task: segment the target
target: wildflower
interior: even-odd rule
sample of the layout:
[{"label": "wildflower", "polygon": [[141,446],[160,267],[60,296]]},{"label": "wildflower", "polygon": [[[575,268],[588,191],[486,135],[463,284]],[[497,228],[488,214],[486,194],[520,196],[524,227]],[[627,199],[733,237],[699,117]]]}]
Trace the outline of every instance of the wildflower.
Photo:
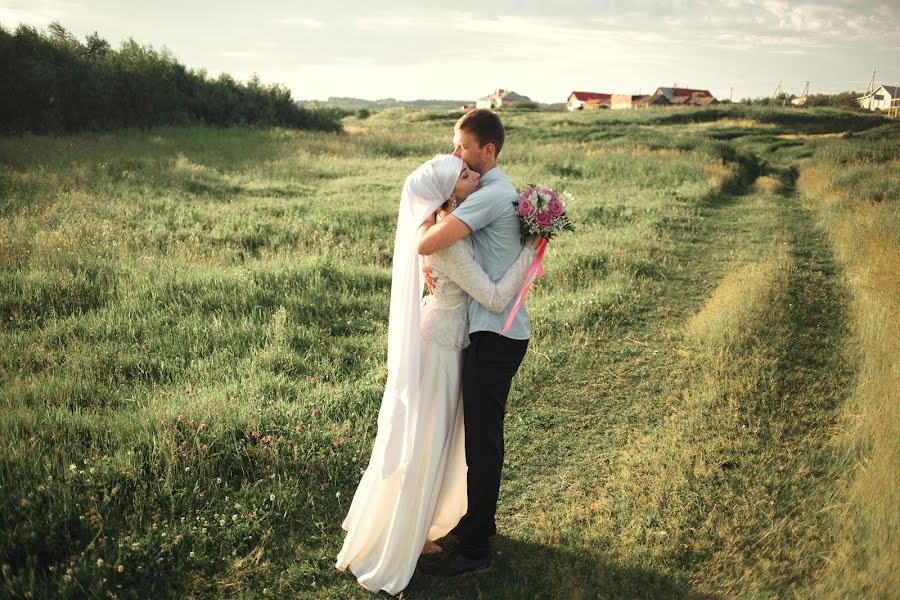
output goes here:
[{"label": "wildflower", "polygon": [[74,463],[69,465],[69,471],[74,473],[75,472],[77,471],[77,468],[75,464]]},{"label": "wildflower", "polygon": [[216,480],[216,484],[221,484],[222,480],[220,477],[217,477]]},{"label": "wildflower", "polygon": [[199,426],[200,431],[206,430],[207,429],[207,425],[203,422],[201,422]]},{"label": "wildflower", "polygon": [[188,553],[190,558],[195,558],[195,553],[196,552],[192,551]]},{"label": "wildflower", "polygon": [[183,421],[183,415],[178,415],[177,420],[179,423]]},{"label": "wildflower", "polygon": [[336,498],[340,498],[341,494],[340,490],[339,492],[338,490],[335,495],[336,495]]},{"label": "wildflower", "polygon": [[233,513],[231,518],[233,522],[237,522],[238,518],[238,515]]},{"label": "wildflower", "polygon": [[133,550],[135,551],[140,549],[140,544],[137,542],[135,542],[131,544],[131,550]]},{"label": "wildflower", "polygon": [[270,498],[269,496],[270,501],[274,502],[275,500],[275,494],[270,494]]},{"label": "wildflower", "polygon": [[20,505],[22,508],[26,508],[30,503],[28,499],[26,498],[22,498],[20,501]]},{"label": "wildflower", "polygon": [[123,565],[122,564],[118,564],[116,569],[117,571],[117,572],[121,573],[125,570]]},{"label": "wildflower", "polygon": [[98,558],[96,562],[97,567],[100,568],[104,566],[104,561],[102,558]]},{"label": "wildflower", "polygon": [[223,527],[225,526],[226,521],[223,519],[222,518],[219,522],[219,525]]}]

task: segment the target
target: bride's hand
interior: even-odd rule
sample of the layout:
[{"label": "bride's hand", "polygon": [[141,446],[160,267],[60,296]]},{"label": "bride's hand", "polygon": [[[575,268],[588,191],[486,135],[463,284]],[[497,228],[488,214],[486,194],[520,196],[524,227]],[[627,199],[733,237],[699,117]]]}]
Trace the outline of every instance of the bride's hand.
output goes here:
[{"label": "bride's hand", "polygon": [[537,236],[535,237],[531,237],[527,238],[526,243],[531,244],[532,248],[537,249],[544,238],[540,237],[541,236]]}]

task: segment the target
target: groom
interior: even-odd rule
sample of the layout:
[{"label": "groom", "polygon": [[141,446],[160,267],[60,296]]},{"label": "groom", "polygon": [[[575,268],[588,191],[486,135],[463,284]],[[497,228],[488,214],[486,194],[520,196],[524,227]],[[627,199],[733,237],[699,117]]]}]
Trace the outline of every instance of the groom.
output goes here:
[{"label": "groom", "polygon": [[[485,569],[491,565],[491,538],[496,532],[495,518],[504,454],[503,428],[506,403],[512,379],[525,355],[531,331],[529,318],[523,306],[516,315],[509,330],[501,334],[515,300],[500,314],[492,313],[470,298],[468,304],[470,346],[465,350],[462,377],[463,390],[466,458],[468,466],[468,511],[453,531],[459,542],[455,550],[420,566],[420,570],[431,575],[452,576]],[[518,256],[522,246],[520,223],[513,204],[518,195],[507,177],[497,166],[497,158],[503,146],[505,131],[499,117],[489,110],[477,109],[468,112],[457,121],[454,130],[455,155],[463,159],[470,168],[481,174],[481,187],[439,224],[429,221],[418,245],[419,254],[429,255],[448,247],[464,236],[471,235],[474,245],[475,259],[494,282],[499,279]]]}]

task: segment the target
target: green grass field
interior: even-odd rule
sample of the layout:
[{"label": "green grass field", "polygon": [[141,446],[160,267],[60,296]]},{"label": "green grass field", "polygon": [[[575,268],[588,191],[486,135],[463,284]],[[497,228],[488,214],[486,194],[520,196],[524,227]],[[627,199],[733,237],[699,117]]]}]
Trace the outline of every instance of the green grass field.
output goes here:
[{"label": "green grass field", "polygon": [[[571,211],[577,231],[554,240],[545,259],[546,276],[528,296],[535,335],[511,393],[506,423],[507,451],[492,572],[446,581],[415,575],[404,598],[889,598],[900,586],[900,216],[900,122],[835,110],[734,109],[599,111],[574,114],[502,113],[508,134],[500,162],[515,184],[542,183],[577,195]],[[4,596],[43,598],[371,597],[332,565],[343,538],[340,525],[371,447],[386,369],[386,332],[393,230],[402,182],[411,170],[438,151],[448,151],[456,114],[397,110],[346,120],[344,135],[271,130],[165,129],[56,137],[0,137],[0,590]]]}]

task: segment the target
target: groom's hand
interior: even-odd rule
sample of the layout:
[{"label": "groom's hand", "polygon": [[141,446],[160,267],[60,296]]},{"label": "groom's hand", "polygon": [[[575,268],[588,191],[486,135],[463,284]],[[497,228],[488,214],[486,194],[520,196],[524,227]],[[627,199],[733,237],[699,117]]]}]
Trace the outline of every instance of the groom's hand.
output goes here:
[{"label": "groom's hand", "polygon": [[423,265],[422,270],[426,283],[428,289],[430,294],[434,294],[434,288],[436,284],[436,280],[431,271],[429,267]]}]

